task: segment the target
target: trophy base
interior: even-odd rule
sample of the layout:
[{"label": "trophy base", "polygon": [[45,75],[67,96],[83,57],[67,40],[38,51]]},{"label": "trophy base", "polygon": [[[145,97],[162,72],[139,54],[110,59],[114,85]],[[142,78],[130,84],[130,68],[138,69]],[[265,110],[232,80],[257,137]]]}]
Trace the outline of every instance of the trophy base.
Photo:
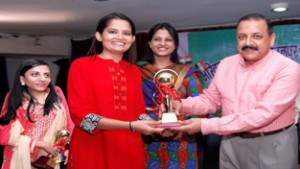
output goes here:
[{"label": "trophy base", "polygon": [[160,128],[170,128],[180,126],[182,125],[178,122],[173,122],[171,123],[162,123],[158,125]]},{"label": "trophy base", "polygon": [[163,128],[174,127],[182,125],[178,122],[178,120],[176,114],[172,112],[167,112],[169,113],[163,113],[162,116],[162,121],[161,119],[162,123],[158,126]]}]

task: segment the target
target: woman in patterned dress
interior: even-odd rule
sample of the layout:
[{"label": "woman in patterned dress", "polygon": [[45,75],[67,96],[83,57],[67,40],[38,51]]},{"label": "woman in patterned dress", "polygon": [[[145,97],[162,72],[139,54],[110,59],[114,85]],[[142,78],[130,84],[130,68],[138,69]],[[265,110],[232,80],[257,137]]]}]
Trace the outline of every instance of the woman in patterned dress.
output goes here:
[{"label": "woman in patterned dress", "polygon": [[[145,60],[137,63],[140,67],[140,71],[142,72],[143,81],[142,86],[149,117],[154,120],[158,120],[158,106],[153,100],[153,94],[158,90],[153,82],[153,77],[156,72],[164,68],[172,69],[177,72],[182,81],[176,90],[178,90],[181,98],[185,98],[189,96],[194,96],[199,95],[202,89],[199,77],[200,73],[188,65],[179,64],[177,52],[178,44],[179,42],[178,35],[174,27],[167,23],[160,23],[153,26],[148,33],[148,41],[147,52]],[[195,135],[189,135],[186,133],[173,133],[170,131],[164,131],[163,135],[144,136],[144,143],[146,158],[146,168],[151,169],[174,169],[183,168],[194,169],[198,168],[198,162],[203,153],[201,145],[197,145],[197,143]],[[179,117],[180,121],[188,117]]]},{"label": "woman in patterned dress", "polygon": [[[49,65],[42,60],[30,59],[23,62],[17,71],[12,89],[7,95],[1,111],[0,120],[0,144],[4,145],[4,160],[2,165],[2,169],[32,169],[31,162],[33,162],[43,155],[48,157],[48,153],[55,157],[56,157],[62,149],[66,149],[66,147],[61,147],[55,146],[53,140],[57,137],[57,133],[62,130],[68,130],[71,134],[74,126],[74,125],[70,118],[68,106],[63,93],[60,88],[51,84],[51,75]],[[65,150],[63,155],[68,156],[68,150]],[[59,169],[59,165],[57,162],[55,169]]]}]

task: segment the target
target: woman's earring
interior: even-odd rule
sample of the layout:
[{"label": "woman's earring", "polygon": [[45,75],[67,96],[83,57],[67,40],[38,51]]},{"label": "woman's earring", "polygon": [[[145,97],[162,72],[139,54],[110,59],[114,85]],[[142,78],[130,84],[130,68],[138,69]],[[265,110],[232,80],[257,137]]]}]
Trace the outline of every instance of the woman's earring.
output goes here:
[{"label": "woman's earring", "polygon": [[23,82],[20,83],[22,84],[20,85],[25,86],[25,83]]}]

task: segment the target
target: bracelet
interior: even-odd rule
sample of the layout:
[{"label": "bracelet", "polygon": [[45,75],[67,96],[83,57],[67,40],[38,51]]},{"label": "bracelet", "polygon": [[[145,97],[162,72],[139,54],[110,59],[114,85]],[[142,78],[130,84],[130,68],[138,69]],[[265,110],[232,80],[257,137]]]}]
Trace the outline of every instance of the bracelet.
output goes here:
[{"label": "bracelet", "polygon": [[31,140],[30,145],[30,152],[34,152],[33,151],[35,147],[35,143],[36,145],[37,140]]},{"label": "bracelet", "polygon": [[134,124],[131,120],[129,123],[129,129],[133,132],[135,132]]}]

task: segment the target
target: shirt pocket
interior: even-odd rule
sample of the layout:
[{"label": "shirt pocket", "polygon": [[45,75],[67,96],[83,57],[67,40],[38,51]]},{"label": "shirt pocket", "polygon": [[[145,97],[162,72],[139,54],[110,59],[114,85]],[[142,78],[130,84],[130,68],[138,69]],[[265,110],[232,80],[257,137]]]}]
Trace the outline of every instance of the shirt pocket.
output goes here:
[{"label": "shirt pocket", "polygon": [[254,90],[253,90],[257,101],[261,101],[263,98],[265,94],[268,90],[271,84],[256,84]]}]

